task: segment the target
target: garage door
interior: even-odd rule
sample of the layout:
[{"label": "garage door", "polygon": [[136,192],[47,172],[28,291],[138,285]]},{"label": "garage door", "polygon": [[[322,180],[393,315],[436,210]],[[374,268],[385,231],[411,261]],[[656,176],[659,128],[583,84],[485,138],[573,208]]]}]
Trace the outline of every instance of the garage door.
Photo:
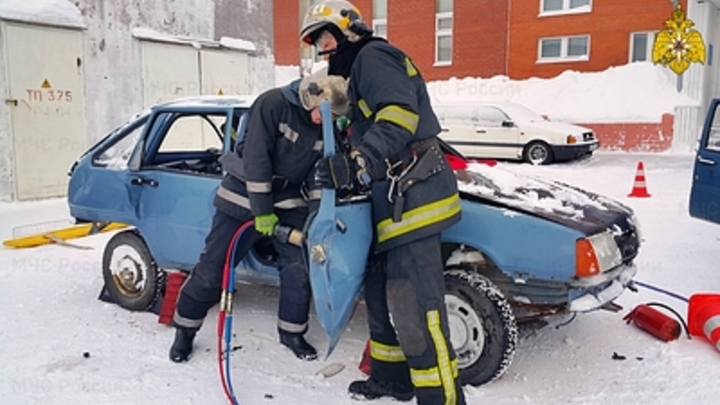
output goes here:
[{"label": "garage door", "polygon": [[57,28],[27,25],[4,22],[3,27],[7,59],[13,148],[15,197],[22,200],[62,196],[66,194],[69,168],[86,149],[84,115],[82,51],[81,31]]}]

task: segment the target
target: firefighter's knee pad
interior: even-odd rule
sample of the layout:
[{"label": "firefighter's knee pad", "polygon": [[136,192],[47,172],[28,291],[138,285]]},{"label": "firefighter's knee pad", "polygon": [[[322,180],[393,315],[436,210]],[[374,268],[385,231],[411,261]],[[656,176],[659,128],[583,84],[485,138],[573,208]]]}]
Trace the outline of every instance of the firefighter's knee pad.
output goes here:
[{"label": "firefighter's knee pad", "polygon": [[387,280],[387,298],[389,311],[398,336],[398,339],[406,356],[421,356],[425,351],[427,347],[426,334],[427,327],[424,314],[418,303],[417,290],[410,280],[406,279]]}]

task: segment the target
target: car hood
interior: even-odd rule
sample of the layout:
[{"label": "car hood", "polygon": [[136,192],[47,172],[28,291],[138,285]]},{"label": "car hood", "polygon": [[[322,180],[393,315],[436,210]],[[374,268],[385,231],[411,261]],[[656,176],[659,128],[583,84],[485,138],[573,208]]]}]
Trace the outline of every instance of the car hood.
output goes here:
[{"label": "car hood", "polygon": [[592,132],[592,129],[562,122],[544,121],[520,121],[518,124],[521,130],[533,129],[560,133],[564,135],[573,134],[578,135],[587,132]]},{"label": "car hood", "polygon": [[467,169],[455,171],[462,198],[477,201],[543,218],[575,229],[586,235],[590,235],[610,229],[614,231],[624,232],[635,229],[632,209],[615,200],[560,182],[517,174],[497,166],[492,167],[484,164],[469,164]]}]

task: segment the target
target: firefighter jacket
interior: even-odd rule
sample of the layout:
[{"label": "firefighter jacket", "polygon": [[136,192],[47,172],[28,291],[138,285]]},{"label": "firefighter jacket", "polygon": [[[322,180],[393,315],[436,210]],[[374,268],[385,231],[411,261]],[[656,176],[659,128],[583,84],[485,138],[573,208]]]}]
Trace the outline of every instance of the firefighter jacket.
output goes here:
[{"label": "firefighter jacket", "polygon": [[286,86],[270,90],[260,95],[251,106],[244,136],[233,151],[223,155],[221,162],[227,174],[222,181],[215,198],[215,205],[219,210],[236,217],[244,215],[241,210],[250,210],[253,216],[257,216],[272,213],[276,209],[285,209],[308,208],[301,189],[316,161],[321,157],[322,145],[322,127],[312,122],[310,112],[303,108],[298,95],[299,79]]},{"label": "firefighter jacket", "polygon": [[349,114],[351,122],[351,141],[364,158],[373,179],[372,186],[373,213],[376,230],[376,251],[383,251],[442,231],[460,219],[461,208],[456,179],[438,145],[437,136],[441,129],[438,121],[431,107],[425,83],[411,59],[402,52],[382,39],[372,37],[354,45],[357,50],[349,75],[349,99],[353,108]]}]

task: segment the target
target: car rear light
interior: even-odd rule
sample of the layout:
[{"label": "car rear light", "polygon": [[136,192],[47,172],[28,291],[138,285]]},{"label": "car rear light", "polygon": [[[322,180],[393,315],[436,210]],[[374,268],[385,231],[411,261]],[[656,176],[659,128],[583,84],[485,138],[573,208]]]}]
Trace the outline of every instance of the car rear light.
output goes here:
[{"label": "car rear light", "polygon": [[622,263],[622,256],[612,233],[609,231],[585,238],[578,239],[576,242],[576,277],[590,277],[611,269]]},{"label": "car rear light", "polygon": [[575,136],[573,135],[568,135],[567,138],[567,144],[573,144],[577,143],[577,140]]}]

